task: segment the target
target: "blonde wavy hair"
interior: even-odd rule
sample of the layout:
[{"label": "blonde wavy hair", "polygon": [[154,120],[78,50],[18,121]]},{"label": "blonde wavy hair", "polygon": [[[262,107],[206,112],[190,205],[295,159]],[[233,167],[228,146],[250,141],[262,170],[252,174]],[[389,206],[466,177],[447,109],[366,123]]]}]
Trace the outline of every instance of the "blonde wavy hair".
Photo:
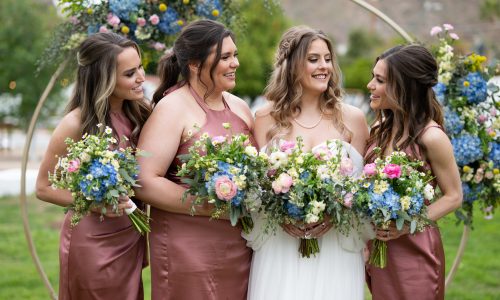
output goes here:
[{"label": "blonde wavy hair", "polygon": [[312,29],[306,26],[297,26],[291,28],[284,33],[281,39],[276,55],[274,67],[270,80],[265,90],[265,96],[269,101],[273,103],[273,108],[270,114],[276,121],[274,126],[270,128],[266,135],[267,140],[272,141],[287,134],[290,130],[292,125],[291,120],[294,114],[301,111],[302,86],[300,82],[303,76],[303,70],[305,67],[308,50],[312,42],[318,39],[322,40],[326,43],[332,58],[333,71],[328,83],[328,87],[321,96],[320,103],[320,108],[323,113],[331,117],[337,129],[345,136],[350,137],[351,133],[346,127],[343,122],[341,108],[341,103],[344,93],[341,87],[342,77],[335,53],[332,50],[332,45],[328,37],[322,31]]}]

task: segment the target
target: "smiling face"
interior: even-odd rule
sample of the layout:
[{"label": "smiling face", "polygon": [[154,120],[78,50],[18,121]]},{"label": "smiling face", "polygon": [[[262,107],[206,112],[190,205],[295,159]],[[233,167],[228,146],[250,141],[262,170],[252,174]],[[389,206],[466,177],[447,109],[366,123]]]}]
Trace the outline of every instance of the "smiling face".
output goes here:
[{"label": "smiling face", "polygon": [[143,83],[145,80],[145,74],[138,51],[133,47],[127,47],[117,56],[116,75],[116,82],[115,87],[110,97],[109,96],[110,101],[135,100],[141,100],[144,98]]},{"label": "smiling face", "polygon": [[392,109],[393,107],[387,95],[387,65],[384,59],[380,59],[373,68],[372,77],[371,81],[367,85],[367,87],[371,93],[370,98],[370,106],[373,110],[388,109]]},{"label": "smiling face", "polygon": [[321,39],[317,39],[312,41],[308,49],[306,58],[304,71],[300,80],[304,93],[320,94],[327,90],[329,81],[333,70],[332,55],[325,41]]},{"label": "smiling face", "polygon": [[224,38],[222,43],[220,59],[217,63],[215,68],[212,73],[213,82],[210,76],[210,70],[216,57],[217,44],[213,46],[211,52],[202,68],[200,76],[201,81],[207,85],[209,91],[214,90],[214,92],[220,92],[230,90],[234,88],[236,84],[236,70],[239,66],[238,56],[238,52],[235,44],[230,36]]}]

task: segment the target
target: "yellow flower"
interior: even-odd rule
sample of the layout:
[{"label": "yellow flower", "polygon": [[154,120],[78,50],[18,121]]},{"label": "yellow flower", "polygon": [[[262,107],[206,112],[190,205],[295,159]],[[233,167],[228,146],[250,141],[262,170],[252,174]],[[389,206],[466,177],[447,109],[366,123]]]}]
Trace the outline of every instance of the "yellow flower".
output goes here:
[{"label": "yellow flower", "polygon": [[496,132],[492,131],[490,133],[489,131],[489,135],[492,137],[495,137],[496,136]]},{"label": "yellow flower", "polygon": [[179,26],[183,26],[184,25],[184,21],[182,20],[178,20],[177,23]]},{"label": "yellow flower", "polygon": [[400,200],[401,206],[404,211],[408,210],[410,206],[410,202],[411,198],[408,196],[402,196]]},{"label": "yellow flower", "polygon": [[468,173],[472,171],[472,170],[473,169],[468,166],[464,166],[463,168],[463,172]]},{"label": "yellow flower", "polygon": [[185,5],[189,4],[190,1],[188,0],[183,0],[183,4],[187,4]]},{"label": "yellow flower", "polygon": [[92,8],[88,8],[87,10],[87,14],[91,15],[92,13],[93,15],[93,9]]},{"label": "yellow flower", "polygon": [[215,9],[212,11],[212,16],[217,17],[218,17],[220,13],[219,10]]},{"label": "yellow flower", "polygon": [[463,84],[464,87],[469,87],[470,85],[471,84],[467,81],[464,81]]},{"label": "yellow flower", "polygon": [[495,175],[500,174],[500,170],[497,168],[496,167],[493,171],[493,172]]},{"label": "yellow flower", "polygon": [[129,27],[125,26],[122,26],[121,28],[121,32],[125,34],[128,34],[130,31]]},{"label": "yellow flower", "polygon": [[227,129],[231,128],[231,124],[229,123],[222,123],[223,128]]},{"label": "yellow flower", "polygon": [[167,6],[166,4],[162,3],[159,5],[159,10],[162,12],[166,11],[168,7]]}]

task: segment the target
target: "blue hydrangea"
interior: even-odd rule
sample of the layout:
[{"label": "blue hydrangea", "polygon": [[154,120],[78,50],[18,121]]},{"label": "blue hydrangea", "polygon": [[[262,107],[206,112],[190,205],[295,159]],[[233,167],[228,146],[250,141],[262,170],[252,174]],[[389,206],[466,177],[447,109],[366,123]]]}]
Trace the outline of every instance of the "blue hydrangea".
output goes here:
[{"label": "blue hydrangea", "polygon": [[240,206],[240,205],[244,198],[245,194],[245,192],[239,189],[235,197],[231,200],[231,204],[234,206]]},{"label": "blue hydrangea", "polygon": [[480,194],[484,188],[483,184],[478,184],[471,187],[468,183],[462,182],[463,200],[464,202],[471,203],[479,199],[480,195]]},{"label": "blue hydrangea", "polygon": [[298,206],[287,201],[285,204],[285,208],[288,214],[288,215],[297,220],[301,220],[303,216],[304,212],[302,208],[298,207]]},{"label": "blue hydrangea", "polygon": [[310,174],[310,172],[309,171],[306,171],[302,172],[299,176],[299,178],[302,180],[307,180],[309,178]]},{"label": "blue hydrangea", "polygon": [[397,211],[401,210],[400,197],[390,186],[382,195],[373,192],[373,186],[369,188],[369,195],[371,200],[370,211],[369,213],[372,215],[378,211],[382,211],[384,210],[388,212],[393,219],[397,218]]},{"label": "blue hydrangea", "polygon": [[166,11],[160,16],[160,22],[158,25],[159,30],[166,34],[170,35],[175,34],[181,30],[181,26],[177,23],[178,19],[178,14],[173,8],[169,7],[168,7]]},{"label": "blue hydrangea", "polygon": [[202,0],[197,4],[196,9],[197,14],[200,16],[211,19],[216,19],[216,18],[212,13],[213,10],[216,9],[220,12],[222,12],[222,7],[219,1],[220,0]]},{"label": "blue hydrangea", "polygon": [[495,169],[496,168],[500,168],[500,143],[495,142],[491,142],[490,144],[489,142],[489,148],[491,149],[489,154],[488,157],[491,161],[493,161]]},{"label": "blue hydrangea", "polygon": [[434,86],[433,89],[436,95],[437,100],[442,104],[444,103],[445,98],[445,94],[447,90],[447,86],[444,84],[440,82]]},{"label": "blue hydrangea", "polygon": [[448,108],[445,108],[444,113],[444,126],[447,133],[451,135],[456,135],[460,133],[463,129],[464,127],[464,123],[456,112]]},{"label": "blue hydrangea", "polygon": [[481,146],[481,141],[479,137],[468,134],[464,134],[457,137],[451,139],[452,144],[455,158],[458,165],[463,166],[467,165],[483,157],[483,154]]},{"label": "blue hydrangea", "polygon": [[129,21],[130,19],[130,14],[134,14],[134,13],[138,12],[140,0],[109,0],[109,8],[112,13],[117,16],[123,21]]},{"label": "blue hydrangea", "polygon": [[90,25],[89,25],[87,29],[87,35],[90,36],[98,32],[99,32],[100,25],[94,24]]},{"label": "blue hydrangea", "polygon": [[[461,90],[461,95],[467,98],[468,103],[473,104],[481,103],[486,100],[487,96],[487,82],[483,78],[479,72],[474,72],[469,74],[464,78],[460,79],[458,83]],[[464,86],[465,81],[469,82],[468,86]]]},{"label": "blue hydrangea", "polygon": [[424,198],[422,194],[418,193],[412,197],[411,198],[411,202],[410,207],[407,212],[410,216],[417,215],[419,214],[424,204]]},{"label": "blue hydrangea", "polygon": [[87,174],[91,174],[94,179],[90,180],[85,177],[81,182],[80,180],[79,186],[84,196],[93,199],[98,202],[102,201],[108,190],[110,186],[115,186],[117,183],[117,173],[114,167],[110,163],[104,164],[97,159],[94,159],[91,163],[88,170]]}]

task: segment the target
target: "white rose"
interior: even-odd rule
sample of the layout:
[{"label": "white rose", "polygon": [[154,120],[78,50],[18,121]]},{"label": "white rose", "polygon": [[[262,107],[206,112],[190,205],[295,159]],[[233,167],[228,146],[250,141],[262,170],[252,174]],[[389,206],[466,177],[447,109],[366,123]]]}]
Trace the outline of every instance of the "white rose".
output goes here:
[{"label": "white rose", "polygon": [[433,199],[434,197],[434,188],[429,184],[427,184],[424,189],[423,194],[424,192],[424,197],[429,200]]}]

